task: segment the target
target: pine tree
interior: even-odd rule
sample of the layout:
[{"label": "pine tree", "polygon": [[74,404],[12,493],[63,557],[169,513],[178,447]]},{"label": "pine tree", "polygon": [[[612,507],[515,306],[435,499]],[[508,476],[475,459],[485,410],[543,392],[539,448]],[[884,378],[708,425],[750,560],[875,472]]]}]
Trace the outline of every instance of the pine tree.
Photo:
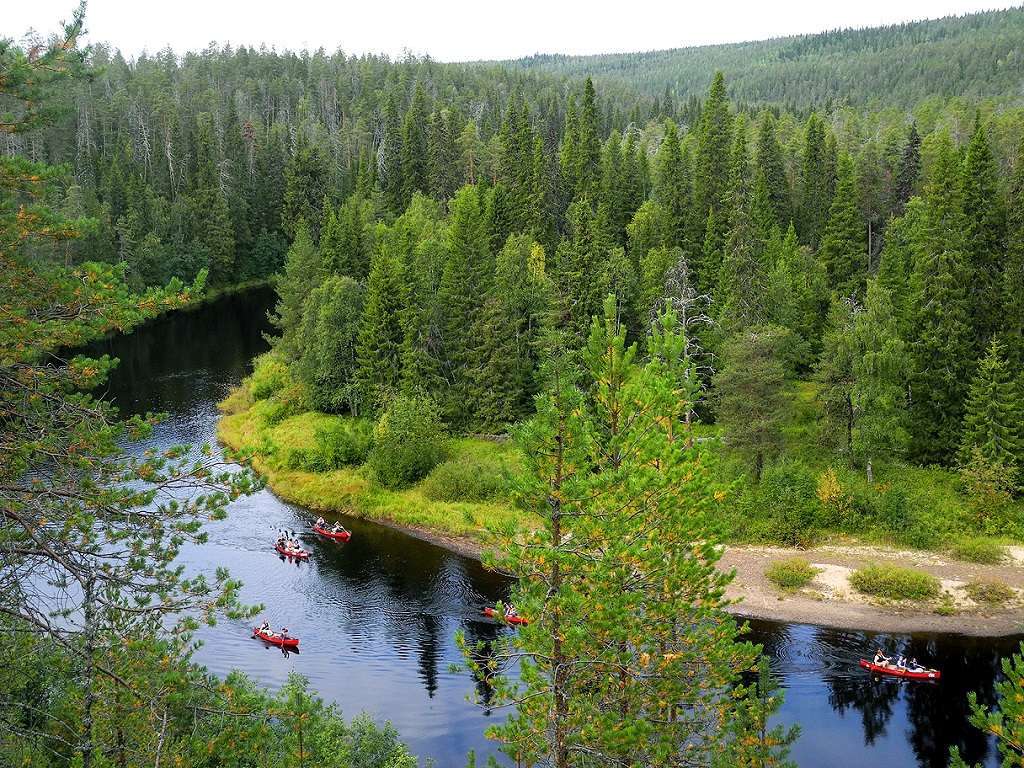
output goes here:
[{"label": "pine tree", "polygon": [[[1002,768],[1019,768],[1024,762],[1024,643],[1020,643],[1020,652],[1002,660],[1003,678],[995,684],[995,696],[1000,705],[990,710],[978,702],[978,695],[972,691],[967,695],[971,712],[970,722],[987,735],[995,738],[998,750],[1003,757]],[[951,752],[950,768],[969,768],[959,754],[959,747],[952,747]]]},{"label": "pine tree", "polygon": [[725,612],[724,588],[729,578],[714,567],[720,556],[710,512],[716,500],[708,466],[708,445],[689,441],[679,429],[696,393],[685,372],[684,341],[670,312],[658,323],[649,364],[639,365],[614,319],[614,302],[607,301],[603,318],[595,318],[584,355],[586,379],[595,383],[584,398],[557,348],[549,369],[551,386],[538,400],[537,417],[518,432],[528,469],[513,490],[518,504],[543,521],[539,532],[495,531],[499,545],[487,565],[520,577],[512,600],[529,623],[500,641],[499,659],[519,659],[521,670],[517,680],[495,679],[495,697],[517,707],[508,720],[487,730],[513,762],[567,767],[599,757],[604,765],[678,765],[681,760],[709,763],[728,752],[740,760],[751,757],[739,739],[729,743],[737,702],[724,694],[740,671],[754,669],[759,649],[740,642],[736,622]]}]

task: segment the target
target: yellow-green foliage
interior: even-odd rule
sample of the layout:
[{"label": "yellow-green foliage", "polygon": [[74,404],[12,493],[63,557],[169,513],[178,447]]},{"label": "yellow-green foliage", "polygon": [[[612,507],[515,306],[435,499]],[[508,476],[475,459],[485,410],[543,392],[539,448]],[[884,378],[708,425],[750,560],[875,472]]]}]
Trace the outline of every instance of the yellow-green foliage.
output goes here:
[{"label": "yellow-green foliage", "polygon": [[290,384],[290,376],[286,363],[277,358],[272,351],[258,357],[254,362],[254,373],[247,378],[247,385],[253,400],[265,400],[278,392]]},{"label": "yellow-green foliage", "polygon": [[799,589],[808,584],[821,569],[815,568],[804,558],[795,557],[786,560],[774,561],[768,568],[765,573],[766,578],[785,590],[794,590]]},{"label": "yellow-green foliage", "polygon": [[850,582],[855,589],[869,595],[895,600],[924,600],[932,598],[939,594],[941,584],[938,578],[925,572],[886,564],[880,566],[872,565],[858,570],[851,575]]},{"label": "yellow-green foliage", "polygon": [[[401,491],[389,491],[371,483],[361,467],[348,467],[327,472],[310,471],[302,465],[317,451],[318,435],[347,417],[311,412],[299,413],[271,425],[262,415],[269,401],[259,401],[246,411],[224,417],[218,427],[218,437],[232,448],[246,454],[256,453],[251,460],[256,469],[267,476],[268,486],[282,499],[318,512],[343,512],[363,518],[477,542],[477,546],[486,546],[485,524],[492,526],[523,525],[535,528],[539,522],[514,509],[505,497],[496,495],[485,502],[454,501],[442,502],[427,498],[423,482]],[[512,447],[488,441],[465,438],[451,441],[448,446],[450,461],[471,466],[519,468],[523,457]]]}]

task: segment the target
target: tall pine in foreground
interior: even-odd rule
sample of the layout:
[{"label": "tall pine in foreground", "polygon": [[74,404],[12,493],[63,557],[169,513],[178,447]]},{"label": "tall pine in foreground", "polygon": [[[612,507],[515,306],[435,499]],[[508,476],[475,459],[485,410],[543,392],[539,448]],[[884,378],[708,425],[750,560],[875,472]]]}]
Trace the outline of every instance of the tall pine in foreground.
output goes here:
[{"label": "tall pine in foreground", "polygon": [[[649,342],[651,360],[640,365],[615,319],[615,302],[609,297],[602,318],[595,318],[582,357],[587,394],[558,347],[549,359],[549,387],[537,400],[537,417],[519,432],[528,470],[514,484],[515,502],[543,522],[539,530],[496,530],[498,548],[487,565],[520,577],[513,600],[530,623],[502,639],[493,661],[496,667],[518,658],[520,677],[495,679],[495,698],[516,707],[508,720],[487,730],[515,764],[566,767],[579,764],[666,766],[728,758],[742,762],[767,745],[755,732],[749,742],[735,734],[738,674],[755,669],[759,648],[739,641],[740,628],[725,610],[728,576],[715,569],[720,555],[712,512],[717,500],[706,443],[689,442],[684,423],[697,391],[683,361],[686,342],[670,309],[660,317]],[[788,745],[769,739],[770,759],[780,759]]]}]

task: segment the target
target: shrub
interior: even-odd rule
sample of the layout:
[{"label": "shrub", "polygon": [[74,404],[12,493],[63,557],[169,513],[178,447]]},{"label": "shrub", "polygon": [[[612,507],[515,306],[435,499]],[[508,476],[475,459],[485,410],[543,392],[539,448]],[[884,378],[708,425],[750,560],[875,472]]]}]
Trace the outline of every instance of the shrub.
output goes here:
[{"label": "shrub", "polygon": [[784,461],[766,468],[757,491],[759,512],[769,520],[770,535],[774,543],[790,546],[807,546],[814,542],[816,534],[815,517],[820,504],[817,497],[817,478],[809,467],[798,461]]},{"label": "shrub", "polygon": [[957,559],[980,564],[997,564],[1001,562],[1006,554],[1004,548],[993,540],[984,538],[968,538],[957,541],[950,549],[950,554]]},{"label": "shrub", "polygon": [[316,428],[314,438],[317,451],[326,472],[346,466],[360,465],[366,461],[372,447],[374,425],[371,420],[363,419],[338,418],[326,422]]},{"label": "shrub", "polygon": [[301,386],[292,384],[261,404],[262,406],[257,412],[259,416],[267,426],[273,426],[279,424],[289,418],[306,410],[305,403]]},{"label": "shrub", "polygon": [[369,457],[368,464],[375,478],[382,486],[393,489],[406,487],[422,479],[442,460],[446,435],[436,403],[426,397],[398,395],[390,400],[373,431],[374,446]]},{"label": "shrub", "polygon": [[773,562],[766,571],[765,577],[783,589],[794,590],[801,588],[811,581],[821,569],[812,567],[806,559],[797,557],[786,560]]},{"label": "shrub", "polygon": [[977,603],[986,603],[990,605],[996,605],[1011,601],[1016,595],[1015,591],[1007,585],[997,580],[982,580],[966,584],[964,588],[968,596]]},{"label": "shrub", "polygon": [[267,399],[283,389],[290,381],[287,365],[282,361],[275,357],[270,352],[258,357],[255,362],[254,372],[247,379],[251,395],[255,401]]},{"label": "shrub", "polygon": [[421,486],[424,496],[433,501],[444,502],[486,502],[500,497],[506,492],[506,485],[501,469],[497,462],[474,460],[464,457],[457,460],[447,461],[439,465],[426,477]]},{"label": "shrub", "polygon": [[932,598],[939,594],[941,584],[939,579],[925,572],[888,565],[879,566],[871,565],[854,572],[850,578],[851,585],[860,592],[879,597],[896,600],[922,600]]}]

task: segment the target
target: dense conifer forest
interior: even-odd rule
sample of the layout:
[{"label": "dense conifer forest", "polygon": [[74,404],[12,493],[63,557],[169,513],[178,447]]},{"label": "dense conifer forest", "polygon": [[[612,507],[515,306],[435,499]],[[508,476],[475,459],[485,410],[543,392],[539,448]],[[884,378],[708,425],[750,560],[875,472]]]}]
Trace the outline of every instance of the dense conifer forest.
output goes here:
[{"label": "dense conifer forest", "polygon": [[[581,340],[606,294],[615,293],[623,322],[641,346],[651,314],[669,298],[686,309],[708,394],[705,420],[730,413],[727,395],[711,378],[756,348],[784,366],[784,380],[818,380],[839,450],[853,466],[894,453],[918,463],[951,465],[978,443],[1006,458],[1020,451],[1016,420],[1001,439],[964,433],[968,421],[988,423],[971,395],[984,358],[1003,376],[1020,369],[1021,198],[1019,72],[1000,88],[999,71],[1020,70],[1020,9],[878,30],[848,31],[714,49],[729,57],[708,60],[705,49],[627,57],[645,61],[642,90],[630,79],[553,73],[560,61],[446,66],[429,60],[227,49],[177,55],[169,50],[130,61],[100,46],[90,52],[91,77],[66,94],[73,117],[48,130],[5,136],[6,150],[72,168],[62,207],[97,220],[87,235],[47,255],[66,262],[125,262],[130,285],[140,288],[208,271],[212,287],[281,274],[278,352],[291,362],[315,408],[371,415],[385,393],[412,387],[435,399],[453,430],[495,432],[529,414],[537,385],[537,341],[547,327],[568,328]],[[877,89],[870,99],[836,89],[829,109],[825,92],[801,90],[826,57],[852,82]],[[680,90],[679,65],[693,58],[732,65]],[[960,68],[955,78],[905,63],[936,51]],[[868,76],[862,66],[899,59],[885,79]],[[906,90],[913,71],[924,75],[928,91]],[[982,99],[963,98],[982,80],[991,88]],[[757,71],[766,85],[748,88],[749,72]],[[743,84],[742,109],[732,93],[734,80]],[[900,365],[883,365],[878,355],[896,355]]]}]

